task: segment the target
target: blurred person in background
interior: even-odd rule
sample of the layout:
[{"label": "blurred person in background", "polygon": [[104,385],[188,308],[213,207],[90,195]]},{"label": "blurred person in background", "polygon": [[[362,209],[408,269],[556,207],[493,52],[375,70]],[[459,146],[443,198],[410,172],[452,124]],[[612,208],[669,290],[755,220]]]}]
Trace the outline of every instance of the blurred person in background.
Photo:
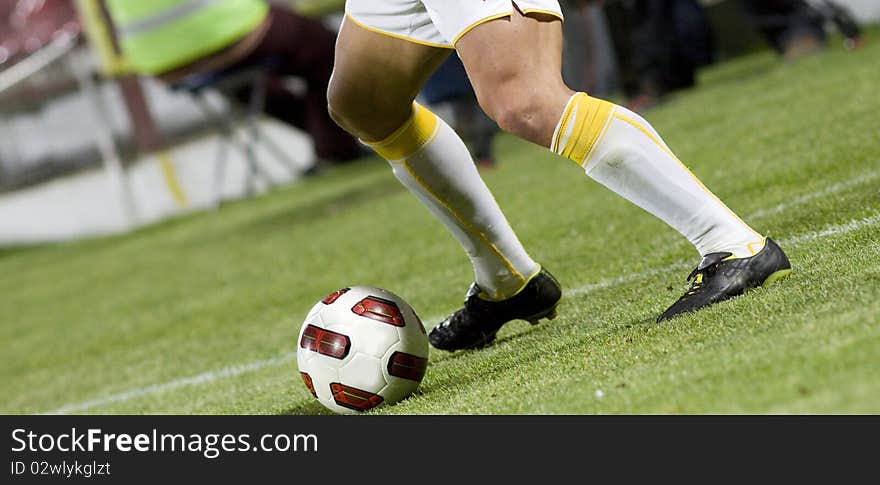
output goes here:
[{"label": "blurred person in background", "polygon": [[[177,83],[194,74],[230,72],[271,62],[271,73],[265,108],[268,115],[307,132],[313,140],[317,157],[324,162],[339,162],[359,158],[363,152],[356,139],[337,126],[328,116],[326,94],[333,66],[335,35],[317,21],[298,15],[287,7],[258,0],[218,0],[210,2],[195,0],[103,0],[114,27],[120,47],[129,65],[140,74],[154,76],[169,84]],[[283,80],[287,76],[296,76],[305,82],[304,94],[289,89]],[[248,102],[250,89],[242,89],[236,96],[240,102]]]},{"label": "blurred person in background", "polygon": [[745,11],[753,24],[772,47],[787,60],[793,60],[816,52],[824,48],[826,43],[826,35],[823,25],[824,21],[822,17],[803,0],[742,0]]},{"label": "blurred person in background", "polygon": [[860,29],[847,9],[832,2],[821,0],[808,1],[802,0],[741,0],[748,17],[770,45],[786,60],[795,60],[822,50],[827,44],[825,23],[833,23],[845,39],[844,45],[850,49],[858,48],[862,43]]},{"label": "blurred person in background", "polygon": [[[715,61],[714,31],[703,6],[695,0],[570,0],[577,5],[600,5],[609,23],[620,79],[628,108],[638,112],[643,111],[655,105],[666,95],[678,90],[692,87],[696,82],[696,70]],[[845,8],[826,0],[740,0],[738,6],[746,13],[746,18],[785,60],[794,60],[818,51],[825,47],[827,40],[825,25],[832,22],[845,38],[846,48],[856,48],[862,43],[858,26]]]},{"label": "blurred person in background", "polygon": [[643,111],[657,104],[662,97],[674,91],[691,87],[696,83],[696,70],[714,61],[714,44],[712,28],[702,6],[695,0],[610,0],[603,2],[583,0],[577,3],[596,3],[604,5],[604,11],[609,23],[627,107],[637,112]]}]

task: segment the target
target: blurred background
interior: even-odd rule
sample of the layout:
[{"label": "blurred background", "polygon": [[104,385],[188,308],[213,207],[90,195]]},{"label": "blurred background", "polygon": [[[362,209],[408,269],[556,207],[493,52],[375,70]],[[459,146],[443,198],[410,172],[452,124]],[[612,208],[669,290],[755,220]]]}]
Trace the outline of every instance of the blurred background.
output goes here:
[{"label": "blurred background", "polygon": [[[56,241],[122,232],[186,213],[216,208],[225,201],[249,197],[309,177],[319,177],[325,168],[360,161],[368,152],[329,121],[324,94],[332,67],[333,43],[342,18],[342,0],[276,1],[243,30],[240,26],[220,36],[221,44],[198,46],[200,35],[180,43],[192,47],[192,56],[168,69],[156,52],[144,52],[144,40],[161,28],[136,19],[137,7],[150,4],[179,9],[196,8],[200,0],[163,0],[157,3],[128,0],[0,0],[0,246]],[[823,49],[859,49],[864,25],[880,22],[880,3],[876,0],[606,0],[562,1],[566,15],[564,76],[572,87],[615,100],[643,113],[671,98],[678,91],[696,85],[701,67],[761,49],[773,49],[780,62],[792,62]],[[480,166],[489,169],[498,165],[491,148],[497,129],[480,111],[461,65],[454,55],[426,85],[422,96],[463,135]]]}]

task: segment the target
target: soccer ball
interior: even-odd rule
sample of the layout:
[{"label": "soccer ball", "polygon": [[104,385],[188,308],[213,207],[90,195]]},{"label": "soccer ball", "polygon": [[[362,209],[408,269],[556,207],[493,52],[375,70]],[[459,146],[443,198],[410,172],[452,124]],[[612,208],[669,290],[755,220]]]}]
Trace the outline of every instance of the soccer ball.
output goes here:
[{"label": "soccer ball", "polygon": [[337,290],[314,305],[303,322],[297,343],[297,363],[302,378],[309,390],[322,405],[337,413],[352,413],[365,411],[385,403],[395,403],[410,395],[417,389],[426,371],[428,360],[428,342],[425,329],[412,307],[397,295],[382,289],[358,286]]}]

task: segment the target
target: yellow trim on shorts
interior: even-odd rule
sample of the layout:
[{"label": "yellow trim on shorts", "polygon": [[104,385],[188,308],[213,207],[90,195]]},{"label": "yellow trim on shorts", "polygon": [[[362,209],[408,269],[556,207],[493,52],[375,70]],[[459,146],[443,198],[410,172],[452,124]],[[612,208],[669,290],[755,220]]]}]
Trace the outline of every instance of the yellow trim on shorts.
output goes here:
[{"label": "yellow trim on shorts", "polygon": [[461,32],[456,36],[452,43],[453,48],[461,38],[473,29],[481,25],[490,21],[506,17],[509,17],[513,15],[513,9],[510,12],[493,15],[489,17],[484,18],[475,22],[467,27]]},{"label": "yellow trim on shorts", "polygon": [[522,11],[523,15],[527,15],[532,13],[536,13],[549,15],[557,18],[564,22],[564,16],[557,12],[549,10],[537,9],[527,9]]},{"label": "yellow trim on shorts", "polygon": [[429,47],[447,49],[454,49],[454,47],[450,45],[428,42],[398,34],[381,30],[373,27],[368,26],[355,19],[347,12],[345,14],[345,18],[349,19],[357,26],[368,31],[393,38],[410,42]]}]

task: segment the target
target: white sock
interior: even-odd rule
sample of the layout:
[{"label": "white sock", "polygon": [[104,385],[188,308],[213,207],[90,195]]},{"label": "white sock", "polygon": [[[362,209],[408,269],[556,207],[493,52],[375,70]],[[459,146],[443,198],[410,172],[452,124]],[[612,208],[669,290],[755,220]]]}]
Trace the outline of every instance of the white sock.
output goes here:
[{"label": "white sock", "polygon": [[628,109],[591,97],[583,93],[577,93],[571,98],[554,136],[552,149],[558,154],[571,158],[584,168],[588,176],[667,223],[688,239],[702,256],[717,252],[731,252],[737,257],[748,257],[762,250],[765,239],[746,224],[699,181],[675,156],[648,122]]},{"label": "white sock", "polygon": [[444,122],[423,106],[414,103],[413,115],[408,122],[385,140],[368,144],[391,164],[395,175],[451,232],[468,254],[473,265],[476,282],[483,291],[483,298],[494,300],[509,298],[522,289],[530,278],[539,272],[540,268],[525,251],[478,172],[467,148],[458,135]]}]

